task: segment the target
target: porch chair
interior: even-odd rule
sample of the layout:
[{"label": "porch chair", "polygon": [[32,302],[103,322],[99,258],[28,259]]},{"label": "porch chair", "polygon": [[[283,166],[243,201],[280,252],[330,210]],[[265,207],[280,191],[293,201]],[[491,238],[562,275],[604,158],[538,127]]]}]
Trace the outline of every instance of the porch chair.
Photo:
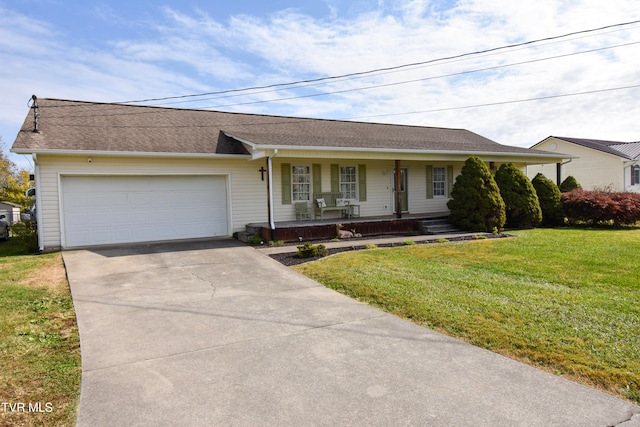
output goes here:
[{"label": "porch chair", "polygon": [[295,205],[296,221],[309,220],[311,219],[309,211],[307,202],[296,202]]}]

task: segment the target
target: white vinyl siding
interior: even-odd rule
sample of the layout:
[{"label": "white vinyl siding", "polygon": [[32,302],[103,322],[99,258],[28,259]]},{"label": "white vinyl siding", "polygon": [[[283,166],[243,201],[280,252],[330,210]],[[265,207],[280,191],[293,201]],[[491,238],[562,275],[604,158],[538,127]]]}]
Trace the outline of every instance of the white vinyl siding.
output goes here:
[{"label": "white vinyl siding", "polygon": [[[266,181],[262,181],[258,165],[245,159],[194,159],[119,157],[93,157],[90,164],[85,156],[69,156],[39,155],[37,176],[39,193],[38,207],[42,218],[41,240],[40,244],[46,249],[58,248],[62,246],[62,207],[61,192],[62,180],[65,175],[140,175],[148,176],[185,175],[219,175],[225,177],[227,189],[227,231],[225,235],[230,235],[235,231],[243,231],[247,223],[268,221],[267,206]],[[171,199],[165,202],[171,204]]]},{"label": "white vinyl siding", "polygon": [[[550,138],[535,147],[536,150],[553,151],[578,156],[569,162],[562,165],[560,183],[569,176],[574,176],[583,189],[587,190],[602,189],[609,189],[613,191],[624,191],[625,178],[630,179],[624,172],[624,158],[554,138]],[[532,180],[537,173],[542,173],[552,181],[557,182],[557,168],[556,163],[540,165],[527,165],[527,176]]]}]

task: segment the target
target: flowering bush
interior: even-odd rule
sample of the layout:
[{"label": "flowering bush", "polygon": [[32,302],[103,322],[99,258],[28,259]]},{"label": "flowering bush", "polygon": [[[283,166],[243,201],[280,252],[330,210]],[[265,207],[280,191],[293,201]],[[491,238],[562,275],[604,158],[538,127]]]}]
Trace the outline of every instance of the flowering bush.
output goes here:
[{"label": "flowering bush", "polygon": [[574,224],[582,222],[590,224],[604,224],[611,223],[614,225],[631,225],[640,221],[640,193],[624,192],[586,191],[579,188],[562,195],[562,202],[569,223]]}]

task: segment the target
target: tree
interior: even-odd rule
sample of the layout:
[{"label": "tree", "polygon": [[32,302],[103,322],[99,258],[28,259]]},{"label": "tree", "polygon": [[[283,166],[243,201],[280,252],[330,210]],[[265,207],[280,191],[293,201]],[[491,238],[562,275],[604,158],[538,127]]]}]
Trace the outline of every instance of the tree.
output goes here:
[{"label": "tree", "polygon": [[551,180],[539,172],[534,178],[532,182],[537,194],[542,212],[542,224],[548,226],[555,226],[564,224],[564,218],[565,218],[563,206],[561,200],[561,193],[557,185]]},{"label": "tree", "polygon": [[450,210],[450,221],[456,226],[466,230],[487,232],[502,231],[506,220],[505,205],[500,194],[500,191],[487,165],[478,157],[472,155],[465,163],[460,174],[456,179],[451,192],[451,200],[446,204]]},{"label": "tree", "polygon": [[31,199],[26,196],[26,192],[30,187],[29,171],[23,169],[13,174],[6,177],[6,188],[3,189],[3,196],[2,200],[12,202],[24,207],[29,207],[32,203]]},{"label": "tree", "polygon": [[25,194],[30,185],[29,172],[25,170],[17,171],[14,163],[5,156],[4,151],[4,145],[0,137],[0,200],[12,202],[25,207],[29,206],[31,202]]},{"label": "tree", "polygon": [[559,188],[561,192],[562,193],[566,193],[578,188],[581,188],[581,185],[577,182],[576,178],[570,175],[560,184]]},{"label": "tree", "polygon": [[8,187],[8,177],[14,174],[15,170],[15,166],[5,155],[4,148],[4,144],[0,136],[0,200],[5,200],[6,196],[6,192]]},{"label": "tree", "polygon": [[510,162],[509,164],[502,164],[496,173],[495,179],[506,207],[506,226],[513,228],[531,228],[540,224],[542,220],[542,213],[536,191],[532,184],[524,173]]}]

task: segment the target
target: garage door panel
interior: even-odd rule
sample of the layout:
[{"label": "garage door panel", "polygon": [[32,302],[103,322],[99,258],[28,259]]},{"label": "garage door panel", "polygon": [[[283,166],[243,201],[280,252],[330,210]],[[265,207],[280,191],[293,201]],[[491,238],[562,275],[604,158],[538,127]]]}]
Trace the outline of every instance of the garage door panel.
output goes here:
[{"label": "garage door panel", "polygon": [[65,242],[66,247],[192,238],[223,236],[228,234],[226,178],[222,176],[161,176],[151,177],[129,176],[64,176],[62,180],[63,215]]}]

